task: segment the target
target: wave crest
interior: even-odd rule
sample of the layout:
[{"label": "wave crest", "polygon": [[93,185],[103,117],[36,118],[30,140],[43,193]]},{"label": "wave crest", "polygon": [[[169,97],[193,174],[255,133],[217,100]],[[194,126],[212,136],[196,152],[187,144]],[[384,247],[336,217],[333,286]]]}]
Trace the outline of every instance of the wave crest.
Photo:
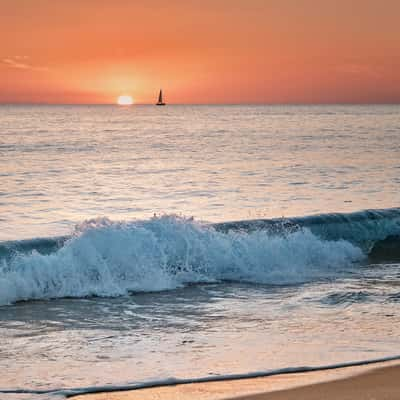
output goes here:
[{"label": "wave crest", "polygon": [[0,304],[8,304],[23,300],[69,297],[104,296],[120,296],[132,292],[155,291],[177,288],[192,283],[230,280],[271,284],[284,284],[299,283],[332,275],[338,270],[364,257],[361,250],[349,242],[342,240],[335,241],[323,240],[314,235],[308,228],[290,231],[285,235],[275,235],[263,230],[248,232],[238,231],[220,232],[210,226],[206,226],[189,219],[173,216],[164,216],[145,221],[128,223],[124,222],[116,223],[106,219],[90,220],[79,226],[75,234],[57,250],[49,254],[41,254],[34,250],[28,254],[19,253],[11,259],[3,259],[0,269]]}]

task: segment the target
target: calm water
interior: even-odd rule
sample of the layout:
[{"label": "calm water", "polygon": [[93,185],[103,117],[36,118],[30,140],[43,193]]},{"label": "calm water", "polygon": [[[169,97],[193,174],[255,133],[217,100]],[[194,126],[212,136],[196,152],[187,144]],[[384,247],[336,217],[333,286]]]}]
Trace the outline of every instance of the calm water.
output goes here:
[{"label": "calm water", "polygon": [[[293,228],[273,232],[260,228],[226,232],[209,223],[252,219],[350,212],[371,208],[386,209],[400,205],[400,106],[168,106],[162,109],[151,106],[120,107],[106,106],[0,106],[0,390],[7,388],[54,388],[114,384],[169,377],[191,377],[305,365],[316,365],[400,354],[400,271],[399,258],[400,211],[361,215],[361,220],[340,216],[333,226],[328,215],[313,223],[307,218]],[[0,393],[0,398],[27,398],[17,395]],[[67,241],[58,239],[61,234],[70,237]],[[49,237],[47,241],[30,239]]]},{"label": "calm water", "polygon": [[213,222],[261,217],[275,217],[399,206],[400,138],[400,106],[320,106],[316,107],[216,106],[171,106],[163,108],[147,106],[125,108],[109,106],[85,107],[29,107],[1,106],[0,111],[0,240],[27,238],[69,233],[74,225],[92,217],[105,216],[119,220],[150,217],[155,213],[177,213]]}]

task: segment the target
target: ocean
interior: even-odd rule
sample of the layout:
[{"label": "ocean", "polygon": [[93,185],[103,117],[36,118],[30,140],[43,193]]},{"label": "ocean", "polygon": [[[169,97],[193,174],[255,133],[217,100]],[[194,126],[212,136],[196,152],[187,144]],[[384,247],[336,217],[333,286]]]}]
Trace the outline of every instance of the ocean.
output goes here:
[{"label": "ocean", "polygon": [[307,366],[314,367],[397,356],[400,352],[400,105],[231,106],[46,106],[2,105],[0,115],[0,399],[51,399],[72,389],[84,392],[91,388],[180,379],[210,378]]}]

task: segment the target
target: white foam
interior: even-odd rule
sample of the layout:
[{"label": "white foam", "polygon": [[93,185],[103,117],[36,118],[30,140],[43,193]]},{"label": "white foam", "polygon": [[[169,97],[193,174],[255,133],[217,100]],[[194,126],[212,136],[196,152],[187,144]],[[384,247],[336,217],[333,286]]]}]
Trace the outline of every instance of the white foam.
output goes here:
[{"label": "white foam", "polygon": [[107,219],[91,220],[81,225],[71,239],[59,250],[49,255],[42,255],[34,251],[30,254],[20,255],[9,261],[4,261],[0,269],[0,304],[4,305],[23,300],[92,296],[121,296],[133,291],[156,291],[176,288],[190,283],[226,280],[276,284],[298,283],[335,274],[338,268],[343,268],[365,257],[360,249],[345,241],[324,241],[305,229],[279,236],[275,236],[264,231],[220,233],[211,227],[202,225],[191,220],[174,216],[166,216],[145,221],[128,223],[114,223]]}]

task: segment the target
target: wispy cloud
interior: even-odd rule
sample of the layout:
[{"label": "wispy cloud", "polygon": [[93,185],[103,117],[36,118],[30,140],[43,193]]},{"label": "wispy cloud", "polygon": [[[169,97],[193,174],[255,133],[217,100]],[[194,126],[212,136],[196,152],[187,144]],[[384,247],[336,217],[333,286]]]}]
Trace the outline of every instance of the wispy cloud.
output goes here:
[{"label": "wispy cloud", "polygon": [[49,69],[48,67],[42,66],[33,65],[33,64],[29,62],[29,57],[27,56],[23,56],[19,55],[17,56],[13,56],[1,59],[1,64],[5,65],[10,68],[25,70],[42,71],[48,71]]},{"label": "wispy cloud", "polygon": [[379,65],[372,65],[360,62],[354,61],[349,61],[345,63],[336,67],[338,71],[351,75],[361,76],[365,76],[373,78],[380,78],[383,76],[383,72]]}]

